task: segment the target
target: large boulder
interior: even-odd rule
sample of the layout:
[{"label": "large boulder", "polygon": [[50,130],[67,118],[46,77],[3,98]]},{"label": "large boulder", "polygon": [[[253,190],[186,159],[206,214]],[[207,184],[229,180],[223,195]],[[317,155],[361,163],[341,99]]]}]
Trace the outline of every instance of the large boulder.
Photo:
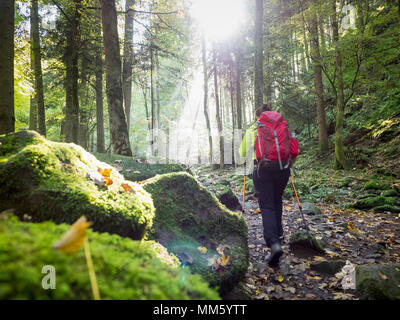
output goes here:
[{"label": "large boulder", "polygon": [[385,265],[372,264],[374,265],[362,265],[356,266],[356,291],[361,299],[383,299],[400,300],[400,265],[383,264]]},{"label": "large boulder", "polygon": [[[0,212],[14,207],[16,215],[23,219],[28,219],[33,222],[39,222],[50,220],[59,223],[74,223],[83,213],[92,224],[95,231],[114,233],[135,239],[141,239],[144,235],[147,227],[151,226],[154,210],[150,195],[137,184],[125,181],[124,177],[114,168],[97,160],[94,156],[75,144],[58,143],[49,141],[34,131],[22,131],[17,133],[0,136]],[[108,187],[104,183],[105,178],[97,171],[111,168]],[[122,183],[130,184],[133,192],[125,192]]]},{"label": "large boulder", "polygon": [[[156,210],[153,226],[148,238],[158,241],[188,265],[193,272],[201,274],[212,286],[218,286],[222,294],[228,292],[237,284],[247,271],[248,263],[247,226],[240,213],[230,211],[218,201],[214,195],[204,187],[192,176],[186,173],[180,172],[156,176],[148,180],[144,185],[144,189],[151,194]],[[221,258],[228,259],[227,265],[220,264]]]},{"label": "large boulder", "polygon": [[[93,299],[87,265],[83,248],[79,253],[68,254],[52,249],[52,244],[60,239],[70,227],[66,224],[56,225],[52,222],[34,223],[21,222],[14,216],[3,217],[0,217],[0,300],[7,299]],[[152,299],[219,299],[216,291],[209,288],[199,275],[192,275],[180,267],[177,258],[169,254],[165,248],[153,241],[134,241],[130,239],[104,233],[99,233],[88,230],[88,236],[92,258],[100,294],[102,299],[130,299],[139,300]],[[42,288],[42,279],[47,275],[42,273],[42,268],[47,265],[55,268],[55,290],[46,290]]]}]

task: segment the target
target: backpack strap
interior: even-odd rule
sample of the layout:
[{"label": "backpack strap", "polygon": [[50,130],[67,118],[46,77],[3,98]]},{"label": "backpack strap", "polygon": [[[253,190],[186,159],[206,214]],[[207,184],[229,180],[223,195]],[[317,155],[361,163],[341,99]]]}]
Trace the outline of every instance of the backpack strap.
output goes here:
[{"label": "backpack strap", "polygon": [[279,143],[276,130],[273,130],[275,139],[276,146],[277,152],[278,157],[279,161],[280,170],[283,170],[283,166],[282,164],[280,152]]}]

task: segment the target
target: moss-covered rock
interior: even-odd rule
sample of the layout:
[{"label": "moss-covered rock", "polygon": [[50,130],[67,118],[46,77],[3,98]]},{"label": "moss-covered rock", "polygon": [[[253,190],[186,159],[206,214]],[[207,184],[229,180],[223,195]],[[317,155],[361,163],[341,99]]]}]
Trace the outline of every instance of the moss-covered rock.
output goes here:
[{"label": "moss-covered rock", "polygon": [[163,174],[173,172],[185,171],[191,173],[190,171],[183,166],[179,164],[155,164],[143,162],[137,162],[140,160],[130,157],[113,154],[95,153],[95,155],[98,159],[111,165],[119,166],[121,170],[120,173],[123,174],[126,179],[132,181],[142,181],[147,179],[153,177],[158,174]]},{"label": "moss-covered rock", "polygon": [[310,233],[309,235],[305,230],[301,229],[291,235],[289,242],[289,245],[291,249],[295,251],[301,248],[310,249],[311,251],[315,251],[317,253],[321,253],[321,254],[325,253],[324,247],[325,247],[323,241],[318,240],[315,236]]},{"label": "moss-covered rock", "polygon": [[397,202],[397,199],[392,197],[377,196],[375,197],[371,197],[362,199],[358,199],[354,206],[355,208],[362,209],[369,209],[386,205],[394,206]]},{"label": "moss-covered rock", "polygon": [[397,197],[398,195],[398,191],[396,189],[392,188],[393,189],[386,190],[381,193],[382,196],[387,197]]},{"label": "moss-covered rock", "polygon": [[[7,299],[92,299],[90,280],[83,250],[74,254],[65,254],[51,248],[53,243],[59,240],[69,227],[65,224],[57,225],[51,222],[37,223],[20,222],[15,216],[7,217],[1,216],[0,221],[0,300]],[[173,256],[169,255],[166,249],[153,241],[135,241],[115,235],[101,234],[88,230],[88,237],[101,299],[218,299],[218,294],[207,286],[200,276],[190,274],[178,266],[180,262]],[[43,278],[42,268],[47,265],[54,266],[56,273],[56,289],[43,290],[41,283]]]},{"label": "moss-covered rock", "polygon": [[400,300],[400,289],[399,285],[400,281],[400,265],[393,265],[387,264],[385,265],[364,265],[356,266],[356,291],[361,299],[383,299]]},{"label": "moss-covered rock", "polygon": [[225,205],[228,209],[233,210],[235,210],[240,209],[240,205],[239,201],[237,197],[234,193],[229,187],[226,187],[221,190],[221,191],[217,193],[217,197],[220,202]]},{"label": "moss-covered rock", "polygon": [[[191,257],[192,263],[190,267],[193,272],[199,273],[213,286],[219,286],[221,294],[229,291],[237,284],[247,271],[248,263],[247,226],[241,214],[230,211],[217,200],[215,196],[202,186],[190,175],[186,173],[171,173],[150,178],[143,188],[152,195],[156,212],[152,232],[149,237],[158,241],[179,257],[181,253]],[[215,270],[213,264],[220,255],[216,250],[220,245],[225,247],[224,253],[225,257],[230,256],[228,264]],[[206,253],[199,251],[199,246],[207,249]]]},{"label": "moss-covered rock", "polygon": [[321,215],[322,213],[322,211],[314,204],[310,202],[304,202],[302,205],[302,210],[304,214],[311,215]]},{"label": "moss-covered rock", "polygon": [[387,212],[396,213],[400,213],[400,207],[386,204],[381,206],[375,207],[373,209],[374,212]]},{"label": "moss-covered rock", "polygon": [[379,181],[375,179],[371,179],[363,185],[363,189],[366,190],[384,190],[389,188],[388,185],[384,184],[385,183],[377,182]]},{"label": "moss-covered rock", "polygon": [[[92,155],[79,146],[71,144],[51,142],[33,131],[22,131],[14,134],[0,136],[0,156],[2,160],[0,164],[0,211],[11,208],[15,208],[15,214],[20,217],[27,217],[34,222],[49,220],[59,223],[74,223],[83,213],[93,224],[93,229],[97,231],[115,233],[135,239],[140,239],[144,236],[146,228],[151,225],[154,211],[150,195],[138,185],[131,183],[136,193],[125,192],[121,184],[125,181],[115,168],[99,161]],[[99,169],[112,168],[110,177],[114,183],[107,187],[101,183],[93,181],[93,174],[102,177],[97,171]],[[92,179],[87,176],[92,174]]]}]

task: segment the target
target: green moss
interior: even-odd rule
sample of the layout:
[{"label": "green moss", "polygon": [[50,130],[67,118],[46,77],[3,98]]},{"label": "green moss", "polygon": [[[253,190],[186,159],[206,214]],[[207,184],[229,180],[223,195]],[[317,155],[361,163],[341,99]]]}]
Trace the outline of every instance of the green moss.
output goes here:
[{"label": "green moss", "polygon": [[385,203],[385,197],[381,196],[375,196],[377,197],[372,197],[361,199],[360,199],[356,202],[355,207],[361,209],[367,209],[375,207],[384,205]]},{"label": "green moss", "polygon": [[[400,281],[400,276],[399,265],[361,265],[356,267],[356,290],[361,299],[383,299],[400,300],[400,288],[398,285]],[[384,274],[387,278],[383,280],[379,273]]]},{"label": "green moss", "polygon": [[[137,193],[125,192],[120,184],[126,180],[114,168],[111,172],[112,185],[108,187],[97,185],[86,176],[90,172],[97,172],[98,167],[105,168],[110,167],[99,161],[92,155],[77,145],[51,142],[32,131],[24,131],[6,136],[0,136],[0,152],[9,154],[8,162],[0,163],[0,211],[11,208],[16,209],[16,215],[22,218],[25,214],[31,216],[32,221],[37,222],[51,220],[57,223],[72,223],[84,214],[93,224],[93,230],[114,233],[136,239],[140,239],[144,236],[146,228],[151,226],[154,210],[150,195],[138,185],[133,185]],[[9,150],[15,152],[10,155]]]},{"label": "green moss", "polygon": [[400,213],[400,209],[399,207],[387,204],[373,208],[373,211],[378,212],[385,212]]},{"label": "green moss", "polygon": [[138,163],[137,160],[130,157],[112,154],[96,153],[94,154],[98,159],[111,165],[116,165],[116,163],[122,168],[121,172],[127,180],[134,181],[142,181],[152,177],[158,174],[163,174],[173,172],[186,171],[190,173],[186,168],[179,164],[162,164]]},{"label": "green moss", "polygon": [[[56,225],[50,222],[38,223],[27,223],[18,221],[14,216],[6,218],[2,216],[0,222],[0,299],[92,299],[91,287],[85,258],[83,250],[74,254],[65,254],[51,248],[52,244],[60,239],[63,234],[68,230],[69,226],[64,224]],[[100,293],[102,299],[218,299],[218,294],[209,288],[199,275],[191,275],[181,268],[175,257],[168,254],[165,248],[152,241],[135,241],[115,235],[101,234],[88,230],[88,236],[92,257]],[[56,275],[56,290],[44,290],[41,285],[43,276],[42,269],[44,265],[51,265],[55,267]]]},{"label": "green moss", "polygon": [[393,188],[382,192],[382,194],[380,195],[387,197],[394,197],[398,196],[398,193],[396,189]]},{"label": "green moss", "polygon": [[[171,173],[152,178],[144,185],[144,189],[152,194],[156,211],[152,233],[148,236],[160,242],[176,255],[184,253],[190,255],[194,262],[190,267],[193,272],[199,273],[213,286],[219,286],[222,292],[226,292],[233,288],[245,274],[248,264],[247,226],[241,214],[230,211],[224,206],[206,189],[200,185],[196,179],[186,173]],[[215,255],[219,256],[215,249],[221,244],[230,247],[229,254],[232,262],[225,268],[217,272],[213,270],[209,263],[208,259],[212,259]],[[205,246],[208,250],[207,254],[202,254],[196,248],[200,246]]]},{"label": "green moss", "polygon": [[371,179],[371,180],[365,183],[363,187],[364,190],[382,190],[390,188],[386,185],[379,182],[375,179]]}]

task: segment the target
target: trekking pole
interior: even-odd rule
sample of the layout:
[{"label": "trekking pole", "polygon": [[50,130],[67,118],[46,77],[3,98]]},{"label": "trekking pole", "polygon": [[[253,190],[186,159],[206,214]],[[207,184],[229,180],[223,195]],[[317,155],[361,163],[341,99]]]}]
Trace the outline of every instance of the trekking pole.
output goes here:
[{"label": "trekking pole", "polygon": [[291,175],[290,174],[290,179],[293,187],[294,193],[298,203],[300,212],[302,217],[305,228],[308,235],[309,239],[313,239],[312,238],[309,232],[308,226],[305,220],[304,215],[302,211],[302,207],[295,187],[294,181]]},{"label": "trekking pole", "polygon": [[244,175],[244,182],[242,190],[243,196],[242,210],[244,213],[245,207],[245,193],[246,179],[246,175]]}]

